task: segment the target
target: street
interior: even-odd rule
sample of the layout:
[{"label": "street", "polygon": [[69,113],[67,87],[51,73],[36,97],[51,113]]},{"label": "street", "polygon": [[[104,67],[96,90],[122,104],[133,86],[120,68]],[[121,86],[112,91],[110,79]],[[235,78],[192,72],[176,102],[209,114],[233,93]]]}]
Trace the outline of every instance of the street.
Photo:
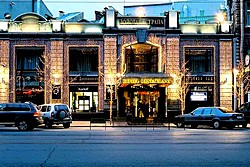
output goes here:
[{"label": "street", "polygon": [[211,166],[249,166],[250,142],[250,129],[236,128],[233,130],[221,129],[223,130],[215,130],[211,128],[203,127],[196,129],[187,129],[173,127],[169,130],[165,127],[158,127],[154,129],[142,127],[137,128],[121,127],[107,127],[106,130],[102,127],[95,127],[91,129],[88,127],[71,127],[68,129],[59,126],[52,129],[37,128],[33,131],[21,132],[14,127],[0,127],[0,166],[38,166],[42,167],[65,166],[121,166],[132,166],[136,167],[141,166]]}]

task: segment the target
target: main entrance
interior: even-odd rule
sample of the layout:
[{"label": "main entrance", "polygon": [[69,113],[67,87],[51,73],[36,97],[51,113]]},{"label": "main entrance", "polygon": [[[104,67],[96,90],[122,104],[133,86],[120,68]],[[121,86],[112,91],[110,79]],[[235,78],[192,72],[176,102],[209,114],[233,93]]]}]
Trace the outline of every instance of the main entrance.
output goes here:
[{"label": "main entrance", "polygon": [[156,87],[149,87],[145,85],[137,87],[132,86],[123,92],[123,96],[125,100],[123,106],[125,106],[124,114],[129,115],[133,117],[142,117],[146,118],[153,117],[157,117],[158,115],[159,109],[159,105],[164,105],[164,101],[163,104],[159,104],[160,90]]},{"label": "main entrance", "polygon": [[165,117],[166,107],[166,87],[172,82],[172,78],[164,76],[159,76],[162,74],[155,74],[155,77],[148,77],[143,74],[143,77],[127,77],[123,79],[121,84],[118,90],[119,108],[119,116],[126,116],[135,117],[140,118],[138,117],[146,118],[161,117],[161,118]]}]

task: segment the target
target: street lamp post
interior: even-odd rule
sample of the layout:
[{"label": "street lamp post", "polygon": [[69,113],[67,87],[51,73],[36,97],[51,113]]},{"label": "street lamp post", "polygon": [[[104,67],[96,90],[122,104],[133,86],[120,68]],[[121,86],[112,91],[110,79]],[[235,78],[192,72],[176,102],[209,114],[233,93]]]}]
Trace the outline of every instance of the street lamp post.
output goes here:
[{"label": "street lamp post", "polygon": [[236,69],[233,70],[234,78],[234,111],[236,111],[237,107],[237,76],[239,71]]}]

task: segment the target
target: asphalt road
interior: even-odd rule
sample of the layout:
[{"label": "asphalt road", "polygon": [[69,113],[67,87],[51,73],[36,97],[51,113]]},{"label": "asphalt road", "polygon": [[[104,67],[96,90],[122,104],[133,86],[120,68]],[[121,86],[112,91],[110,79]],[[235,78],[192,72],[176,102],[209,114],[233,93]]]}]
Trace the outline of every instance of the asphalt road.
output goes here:
[{"label": "asphalt road", "polygon": [[183,129],[171,128],[169,131],[168,128],[154,128],[156,129],[141,127],[142,128],[108,127],[106,130],[102,127],[95,127],[91,130],[87,127],[72,127],[68,129],[64,129],[59,126],[52,129],[39,128],[29,132],[21,132],[12,127],[0,127],[0,166],[20,166],[24,167],[35,166],[45,167],[64,166],[77,166],[90,167],[99,166],[104,167],[108,166],[139,167],[170,166],[245,166],[250,166],[250,129],[237,128],[233,130],[221,129],[223,130],[215,130],[211,128],[204,127],[196,129]]}]

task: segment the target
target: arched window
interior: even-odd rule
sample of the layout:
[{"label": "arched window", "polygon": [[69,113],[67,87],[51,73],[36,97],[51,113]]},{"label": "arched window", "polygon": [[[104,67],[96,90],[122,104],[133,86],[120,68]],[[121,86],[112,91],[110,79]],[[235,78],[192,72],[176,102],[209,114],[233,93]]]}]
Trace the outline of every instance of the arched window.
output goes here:
[{"label": "arched window", "polygon": [[146,44],[134,44],[136,45],[131,45],[125,48],[125,58],[127,70],[128,73],[141,73],[139,72],[153,73],[158,72],[158,47],[152,45]]}]

